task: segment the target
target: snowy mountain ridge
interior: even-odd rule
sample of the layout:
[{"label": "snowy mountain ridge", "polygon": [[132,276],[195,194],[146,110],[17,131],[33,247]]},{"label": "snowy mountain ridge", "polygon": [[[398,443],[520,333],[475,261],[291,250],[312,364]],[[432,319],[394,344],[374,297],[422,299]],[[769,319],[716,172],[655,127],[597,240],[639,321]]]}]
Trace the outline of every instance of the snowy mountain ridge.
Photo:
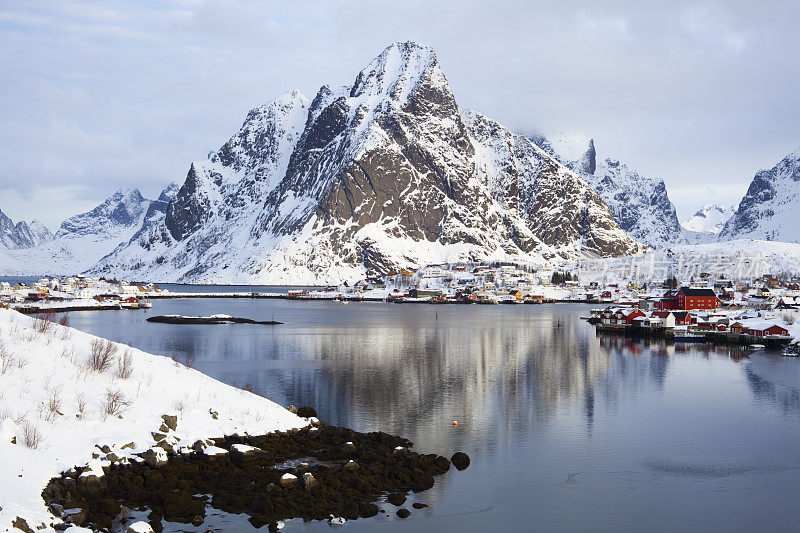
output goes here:
[{"label": "snowy mountain ridge", "polygon": [[350,87],[334,89],[324,85],[311,101],[295,90],[251,111],[239,131],[206,161],[193,162],[183,185],[168,206],[164,220],[103,259],[91,272],[144,280],[282,283],[324,283],[362,279],[366,274],[445,261],[510,258],[548,265],[585,255],[605,256],[638,253],[644,249],[618,227],[602,199],[584,180],[521,135],[517,135],[478,113],[460,110],[432,49],[412,43],[393,43],[359,73]]},{"label": "snowy mountain ridge", "polygon": [[[136,188],[125,188],[117,191],[92,210],[72,217],[64,221],[54,236],[31,247],[14,249],[0,249],[0,271],[5,275],[34,275],[39,274],[68,275],[85,271],[123,242],[127,242],[137,233],[159,218],[163,219],[169,200],[169,188],[163,192],[159,200],[153,201],[144,198]],[[172,185],[172,191],[178,186]]]},{"label": "snowy mountain ridge", "polygon": [[797,224],[797,213],[800,206],[800,148],[786,156],[771,169],[758,171],[751,182],[747,191],[733,216],[729,219],[720,233],[720,240],[726,240],[746,238],[775,241],[800,242],[800,229]]},{"label": "snowy mountain ridge", "polygon": [[0,210],[0,247],[15,249],[30,248],[51,240],[53,236],[49,229],[45,227],[42,223],[35,219],[29,224],[23,221],[14,224],[12,220]]},{"label": "snowy mountain ridge", "polygon": [[579,134],[560,133],[550,137],[535,134],[531,138],[537,145],[584,178],[604,199],[619,226],[635,239],[658,249],[685,243],[674,205],[670,200],[663,180],[645,177],[618,160],[607,157],[598,159],[594,140]]}]

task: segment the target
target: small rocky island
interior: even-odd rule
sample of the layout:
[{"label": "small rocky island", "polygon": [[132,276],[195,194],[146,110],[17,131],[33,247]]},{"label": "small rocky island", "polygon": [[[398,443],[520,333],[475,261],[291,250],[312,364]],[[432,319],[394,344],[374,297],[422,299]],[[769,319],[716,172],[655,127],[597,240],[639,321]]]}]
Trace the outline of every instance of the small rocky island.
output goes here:
[{"label": "small rocky island", "polygon": [[283,323],[276,321],[259,321],[246,318],[233,317],[228,315],[220,314],[215,315],[205,316],[164,315],[149,317],[145,320],[149,322],[171,324],[247,324],[270,325],[277,325]]}]

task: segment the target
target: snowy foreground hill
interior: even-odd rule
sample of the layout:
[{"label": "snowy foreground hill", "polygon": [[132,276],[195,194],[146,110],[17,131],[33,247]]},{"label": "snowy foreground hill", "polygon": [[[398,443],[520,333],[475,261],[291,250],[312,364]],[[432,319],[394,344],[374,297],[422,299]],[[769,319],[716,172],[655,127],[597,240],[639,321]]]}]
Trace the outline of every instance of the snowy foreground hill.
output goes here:
[{"label": "snowy foreground hill", "polygon": [[[103,476],[102,467],[109,464],[104,452],[99,459],[92,459],[92,453],[100,453],[99,446],[109,446],[119,461],[137,460],[133,454],[145,451],[155,444],[151,432],[157,432],[163,423],[162,415],[177,416],[177,429],[168,431],[168,439],[177,447],[190,446],[198,440],[237,433],[257,435],[305,426],[309,423],[269,400],[219,382],[166,357],[153,355],[116,343],[98,344],[103,340],[70,328],[43,321],[9,310],[0,309],[0,497],[0,530],[13,531],[11,524],[19,515],[35,530],[42,523],[48,532],[55,519],[45,506],[40,493],[50,479],[75,466],[90,465],[89,475]],[[108,369],[91,369],[90,355],[99,345],[112,352]]]},{"label": "snowy foreground hill", "polygon": [[251,111],[239,131],[207,160],[192,163],[185,182],[167,209],[165,219],[103,259],[91,272],[138,280],[199,282],[320,283],[361,280],[365,274],[446,261],[508,259],[554,264],[587,255],[607,257],[637,253],[645,249],[619,227],[602,198],[585,180],[530,141],[475,111],[461,111],[432,49],[410,42],[391,45],[360,72],[349,87],[322,87],[312,100],[295,90]]}]

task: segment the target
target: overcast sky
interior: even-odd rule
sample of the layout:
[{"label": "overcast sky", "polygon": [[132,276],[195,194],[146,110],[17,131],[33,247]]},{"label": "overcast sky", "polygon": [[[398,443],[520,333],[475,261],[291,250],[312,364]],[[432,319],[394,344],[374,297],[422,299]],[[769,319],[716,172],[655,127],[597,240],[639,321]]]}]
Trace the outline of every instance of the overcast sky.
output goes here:
[{"label": "overcast sky", "polygon": [[359,70],[392,41],[414,40],[433,46],[461,107],[479,110],[515,130],[580,133],[595,139],[599,155],[618,158],[645,175],[663,178],[682,220],[704,203],[737,204],[757,169],[770,167],[800,145],[800,5],[796,2],[666,2],[659,7],[653,2],[564,2],[406,0],[402,2],[313,0],[234,2],[190,0],[146,2],[0,1],[0,208],[15,220],[38,218],[54,230],[64,218],[93,207],[120,186],[135,185],[147,196],[155,196],[171,180],[182,182],[192,160],[203,159],[237,130],[249,109],[295,87],[311,98],[321,84],[350,84]]}]

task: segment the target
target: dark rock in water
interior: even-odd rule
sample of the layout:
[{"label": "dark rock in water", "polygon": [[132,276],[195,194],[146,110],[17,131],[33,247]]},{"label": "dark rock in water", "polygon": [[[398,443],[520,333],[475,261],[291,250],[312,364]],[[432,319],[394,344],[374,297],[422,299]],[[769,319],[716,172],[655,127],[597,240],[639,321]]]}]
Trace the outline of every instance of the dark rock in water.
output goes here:
[{"label": "dark rock in water", "polygon": [[378,514],[379,510],[378,506],[372,503],[363,503],[359,505],[359,516],[366,518],[374,517]]},{"label": "dark rock in water", "polygon": [[191,520],[191,524],[195,526],[196,527],[198,527],[203,524],[205,518],[199,515],[195,515]]},{"label": "dark rock in water", "polygon": [[234,317],[223,315],[219,315],[203,317],[173,315],[167,315],[163,316],[155,316],[146,318],[147,322],[173,324],[204,324],[208,325],[219,324],[248,324],[271,325],[283,324],[281,322],[275,321],[260,321],[244,318]]},{"label": "dark rock in water", "polygon": [[470,458],[466,453],[462,452],[455,452],[451,458],[451,461],[453,465],[457,470],[461,471],[467,468],[470,464]]},{"label": "dark rock in water", "polygon": [[407,518],[411,513],[407,509],[403,508],[400,508],[396,513],[397,516],[403,519]]},{"label": "dark rock in water", "polygon": [[149,523],[154,532],[155,533],[162,533],[163,529],[162,521],[158,520],[151,520],[147,523]]},{"label": "dark rock in water", "polygon": [[315,409],[306,405],[305,407],[300,407],[297,412],[297,416],[304,418],[317,417],[317,413]]},{"label": "dark rock in water", "polygon": [[420,502],[416,502],[412,504],[412,507],[416,509],[422,509],[428,507],[428,505]]},{"label": "dark rock in water", "polygon": [[402,493],[394,493],[387,496],[387,502],[398,507],[402,506],[406,501],[406,496]]}]

